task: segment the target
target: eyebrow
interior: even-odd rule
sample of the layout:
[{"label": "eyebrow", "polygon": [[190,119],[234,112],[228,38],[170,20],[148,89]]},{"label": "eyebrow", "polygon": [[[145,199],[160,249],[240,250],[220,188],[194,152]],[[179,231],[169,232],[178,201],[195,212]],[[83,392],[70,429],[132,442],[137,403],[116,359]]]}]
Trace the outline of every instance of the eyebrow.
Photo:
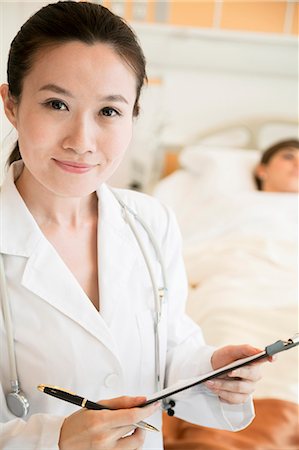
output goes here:
[{"label": "eyebrow", "polygon": [[54,92],[58,94],[62,94],[73,98],[73,96],[70,92],[63,88],[55,84],[47,84],[43,86],[38,90],[41,91],[50,91]]},{"label": "eyebrow", "polygon": [[[51,91],[56,93],[59,94],[65,95],[69,97],[74,98],[74,96],[67,90],[55,84],[46,84],[39,89],[39,91]],[[122,102],[128,104],[128,102],[124,96],[120,95],[108,95],[103,97],[99,97],[100,102],[101,101],[111,101]]]}]

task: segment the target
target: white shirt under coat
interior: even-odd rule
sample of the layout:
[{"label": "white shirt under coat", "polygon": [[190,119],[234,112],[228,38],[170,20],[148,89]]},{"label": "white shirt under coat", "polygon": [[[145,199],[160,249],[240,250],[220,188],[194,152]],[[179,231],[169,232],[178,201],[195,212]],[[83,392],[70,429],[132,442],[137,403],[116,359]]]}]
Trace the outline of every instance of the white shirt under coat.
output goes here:
[{"label": "white shirt under coat", "polygon": [[[97,311],[55,249],[42,233],[15,187],[14,180],[23,168],[21,161],[11,167],[1,189],[1,251],[3,255],[12,313],[17,366],[21,387],[30,401],[30,411],[25,420],[14,417],[6,407],[5,394],[10,391],[9,363],[3,317],[0,317],[1,357],[0,363],[1,393],[1,418],[0,449],[45,450],[57,450],[60,428],[65,417],[79,408],[37,391],[37,384],[56,385],[74,392],[93,401],[124,395],[149,395],[156,392],[153,324],[154,300],[150,278],[141,252],[130,228],[123,218],[119,204],[105,184],[97,192],[99,200],[98,250],[100,298],[100,312]],[[168,277],[168,299],[163,306],[160,341],[162,373],[165,379],[165,387],[176,382],[211,370],[210,359],[214,349],[205,345],[200,329],[184,312],[187,293],[187,283],[182,260],[179,233],[173,214],[156,200],[143,194],[124,190],[117,190],[123,201],[144,219],[154,234],[163,255]],[[237,431],[249,424],[254,416],[251,400],[244,405],[228,405],[206,389],[200,388],[181,394],[177,399],[175,410],[177,417],[206,426]],[[162,433],[147,432],[144,449],[163,449]],[[148,254],[152,256],[157,278],[161,280],[160,268],[147,235],[141,226],[137,224]],[[161,429],[161,412],[145,420]]]}]

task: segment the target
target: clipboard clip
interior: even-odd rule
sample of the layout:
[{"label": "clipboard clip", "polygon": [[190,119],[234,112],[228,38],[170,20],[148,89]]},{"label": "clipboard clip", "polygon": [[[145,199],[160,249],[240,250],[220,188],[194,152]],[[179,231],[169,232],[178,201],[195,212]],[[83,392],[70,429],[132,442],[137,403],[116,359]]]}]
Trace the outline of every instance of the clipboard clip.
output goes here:
[{"label": "clipboard clip", "polygon": [[288,341],[279,340],[272,344],[266,347],[265,348],[266,353],[268,356],[272,356],[278,353],[291,348],[294,347],[299,344],[299,333],[296,333],[293,337],[287,340]]},{"label": "clipboard clip", "polygon": [[178,386],[176,385],[172,387],[166,388],[162,391],[153,395],[153,396],[139,407],[143,407],[157,401],[168,399],[163,406],[169,415],[174,415],[174,411],[175,401],[171,397],[179,393],[209,380],[228,373],[235,369],[242,367],[253,362],[261,360],[273,355],[297,346],[299,343],[299,333],[296,333],[293,337],[287,340],[279,340],[268,346],[261,352],[246,358],[241,359],[236,361],[216,370],[203,375],[196,379],[192,378],[183,383]]}]

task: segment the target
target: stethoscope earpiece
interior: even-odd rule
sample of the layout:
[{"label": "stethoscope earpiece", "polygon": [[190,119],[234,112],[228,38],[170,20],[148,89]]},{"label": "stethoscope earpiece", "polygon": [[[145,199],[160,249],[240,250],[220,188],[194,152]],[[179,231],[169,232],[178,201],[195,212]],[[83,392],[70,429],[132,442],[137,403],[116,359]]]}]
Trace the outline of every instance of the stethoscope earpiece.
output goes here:
[{"label": "stethoscope earpiece", "polygon": [[13,392],[9,393],[6,397],[7,405],[9,409],[15,416],[20,417],[24,417],[28,414],[29,408],[29,403],[22,391],[18,391],[20,392]]}]

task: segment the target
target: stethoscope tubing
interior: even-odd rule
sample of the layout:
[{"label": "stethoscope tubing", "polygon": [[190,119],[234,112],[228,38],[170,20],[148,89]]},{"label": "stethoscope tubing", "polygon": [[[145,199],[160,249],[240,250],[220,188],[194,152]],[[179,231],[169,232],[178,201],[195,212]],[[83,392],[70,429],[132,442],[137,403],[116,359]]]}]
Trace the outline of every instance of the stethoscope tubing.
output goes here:
[{"label": "stethoscope tubing", "polygon": [[[122,209],[125,222],[129,225],[132,232],[138,244],[146,265],[151,281],[155,304],[154,332],[155,338],[155,366],[156,390],[158,391],[162,389],[160,350],[160,334],[159,330],[162,311],[162,304],[167,291],[167,283],[165,266],[164,265],[162,255],[151,230],[142,218],[133,210],[127,206],[114,190],[110,189],[112,193],[119,203]],[[132,217],[143,227],[154,249],[156,256],[161,268],[163,287],[159,288],[156,282],[153,268],[150,259],[147,254],[147,252],[134,223]]]},{"label": "stethoscope tubing", "polygon": [[5,270],[4,266],[3,257],[0,252],[0,286],[1,290],[2,306],[3,313],[6,332],[7,341],[9,358],[10,372],[10,378],[11,386],[14,392],[17,392],[19,384],[18,382],[17,369],[15,350],[14,346],[13,325],[10,307],[7,285],[5,274]]},{"label": "stethoscope tubing", "polygon": [[[160,364],[160,348],[159,329],[162,310],[162,304],[167,291],[167,285],[166,272],[161,252],[152,232],[143,219],[137,215],[135,211],[130,208],[126,205],[115,191],[110,188],[110,190],[120,205],[122,209],[124,219],[129,226],[137,242],[145,261],[151,281],[155,304],[154,330],[155,340],[155,366],[156,392],[162,389],[162,384]],[[0,281],[2,304],[7,340],[10,370],[10,378],[12,393],[18,395],[19,393],[23,396],[20,390],[19,380],[17,370],[16,355],[14,343],[13,326],[4,265],[2,254],[0,252]],[[156,256],[161,268],[163,287],[159,288],[156,282],[153,268],[144,245],[137,230],[132,217],[143,227],[154,249]],[[28,400],[24,397],[23,401],[27,402],[28,406],[24,415],[28,413],[29,405]],[[14,414],[14,411],[10,411]]]}]

